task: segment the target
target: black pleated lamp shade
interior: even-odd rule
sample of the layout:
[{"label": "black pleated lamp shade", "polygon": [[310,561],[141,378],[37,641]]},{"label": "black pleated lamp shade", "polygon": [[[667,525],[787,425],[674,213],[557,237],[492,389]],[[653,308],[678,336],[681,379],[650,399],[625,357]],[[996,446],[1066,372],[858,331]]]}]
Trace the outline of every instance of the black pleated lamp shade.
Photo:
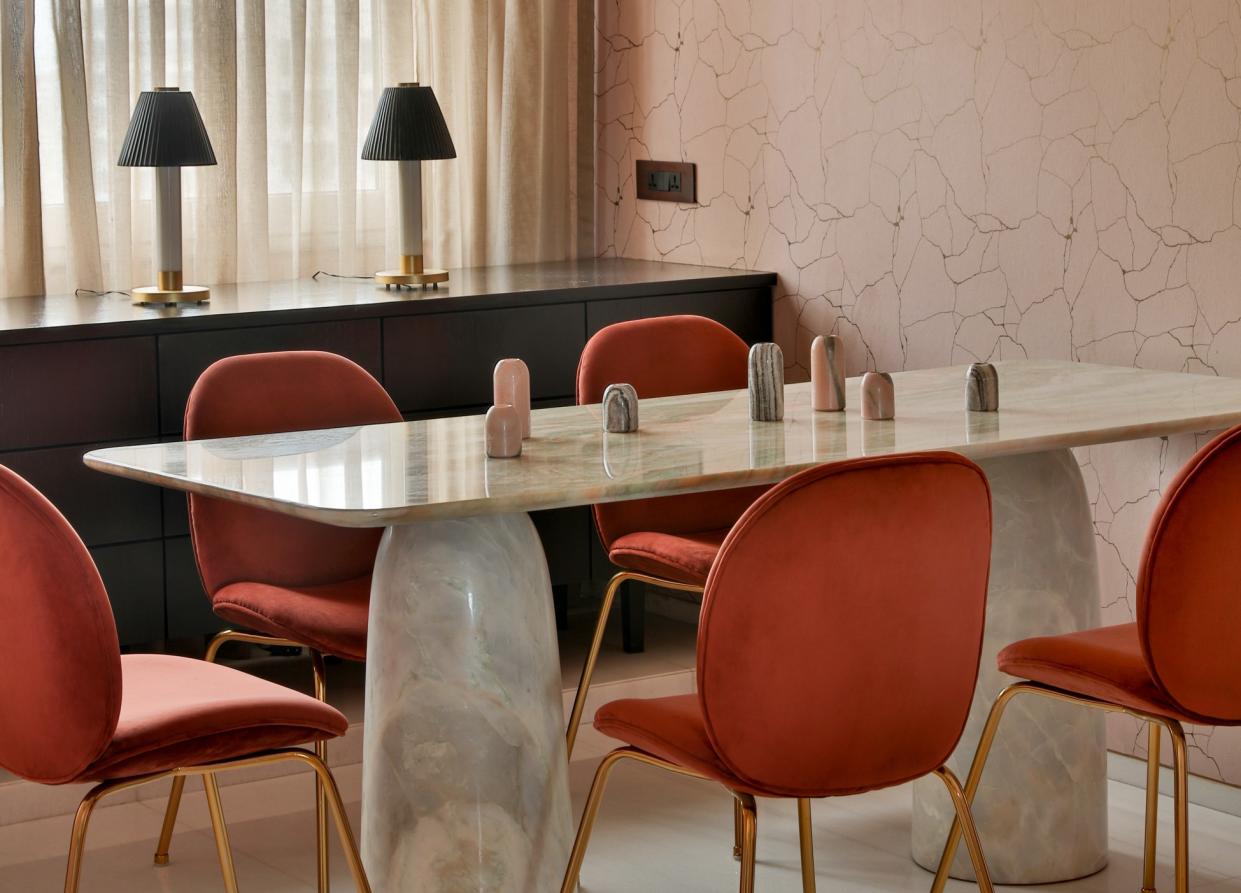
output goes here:
[{"label": "black pleated lamp shade", "polygon": [[432,88],[413,83],[384,88],[360,157],[365,160],[427,160],[456,158],[456,151],[445,120]]},{"label": "black pleated lamp shade", "polygon": [[118,166],[149,167],[195,166],[213,165],[217,163],[207,132],[191,92],[170,88],[160,88],[142,92],[137,101],[118,161]]}]

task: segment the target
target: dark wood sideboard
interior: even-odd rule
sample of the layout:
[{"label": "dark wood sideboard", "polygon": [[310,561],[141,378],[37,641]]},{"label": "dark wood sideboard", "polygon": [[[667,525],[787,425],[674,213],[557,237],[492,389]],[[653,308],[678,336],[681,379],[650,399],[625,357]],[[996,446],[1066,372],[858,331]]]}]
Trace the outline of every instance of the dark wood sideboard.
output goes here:
[{"label": "dark wood sideboard", "polygon": [[[213,286],[210,306],[175,309],[136,308],[125,295],[10,298],[0,300],[0,461],[30,480],[63,511],[89,547],[111,594],[122,645],[133,646],[201,635],[220,628],[201,589],[191,550],[183,495],[93,472],[81,463],[83,453],[96,447],[180,436],[185,399],[196,378],[211,362],[228,355],[286,349],[322,349],[349,356],[381,380],[407,418],[484,412],[491,399],[491,368],[500,357],[520,356],[531,369],[533,404],[538,407],[572,403],[577,359],[591,333],[618,320],[692,312],[719,320],[750,342],[771,340],[771,294],[775,274],[618,259],[455,270],[447,286],[425,291],[386,291],[369,282],[337,279]],[[536,513],[557,595],[611,573],[595,541],[587,509]]]}]

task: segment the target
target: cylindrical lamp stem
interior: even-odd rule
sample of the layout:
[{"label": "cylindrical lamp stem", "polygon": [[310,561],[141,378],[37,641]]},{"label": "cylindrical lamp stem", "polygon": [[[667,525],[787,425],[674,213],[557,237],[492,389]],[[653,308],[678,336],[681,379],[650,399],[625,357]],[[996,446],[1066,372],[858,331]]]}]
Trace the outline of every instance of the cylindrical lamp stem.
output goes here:
[{"label": "cylindrical lamp stem", "polygon": [[405,273],[423,273],[423,239],[421,162],[414,160],[400,160],[398,164],[399,192],[400,238],[401,271]]},{"label": "cylindrical lamp stem", "polygon": [[156,167],[154,254],[156,275],[161,287],[179,291],[182,284],[182,227],[181,202],[181,167]]}]

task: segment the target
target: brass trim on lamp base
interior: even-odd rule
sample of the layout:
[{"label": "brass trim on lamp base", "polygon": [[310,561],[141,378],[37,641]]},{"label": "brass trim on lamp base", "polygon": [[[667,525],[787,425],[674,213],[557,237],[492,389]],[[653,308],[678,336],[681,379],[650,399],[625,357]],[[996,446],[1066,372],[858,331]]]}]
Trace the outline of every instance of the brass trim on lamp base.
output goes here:
[{"label": "brass trim on lamp base", "polygon": [[175,306],[183,304],[200,304],[207,303],[210,299],[210,291],[208,287],[191,285],[176,289],[168,289],[157,286],[150,286],[134,288],[131,293],[134,304],[140,306]]},{"label": "brass trim on lamp base", "polygon": [[376,282],[385,286],[430,286],[437,287],[438,283],[449,281],[449,271],[438,269],[425,269],[422,255],[400,255],[400,269],[377,272],[374,277]]}]

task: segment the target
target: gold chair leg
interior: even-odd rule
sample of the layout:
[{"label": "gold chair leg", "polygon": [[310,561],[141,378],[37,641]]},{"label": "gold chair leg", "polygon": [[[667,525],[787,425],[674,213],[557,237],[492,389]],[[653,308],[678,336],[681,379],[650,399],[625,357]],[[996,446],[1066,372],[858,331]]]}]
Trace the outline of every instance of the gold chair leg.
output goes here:
[{"label": "gold chair leg", "polygon": [[[964,802],[968,808],[975,796],[1001,719],[1006,707],[1016,695],[1033,688],[1025,683],[1016,683],[1005,688],[998,696],[992,707],[982,733],[963,791]],[[942,893],[948,880],[951,866],[962,835],[962,825],[960,810],[956,811],[930,893]],[[948,792],[952,795],[951,785]]]},{"label": "gold chair leg", "polygon": [[739,893],[753,893],[755,881],[756,853],[756,832],[757,814],[755,801],[751,795],[733,792],[741,806],[742,828],[742,852],[739,881]]},{"label": "gold chair leg", "polygon": [[596,770],[571,852],[562,884],[561,893],[572,893],[576,890],[581,867],[610,773],[617,764],[628,756],[629,752],[624,750],[615,750],[605,756]]},{"label": "gold chair leg", "polygon": [[799,798],[797,804],[799,831],[800,857],[803,893],[816,893],[812,820],[811,803],[809,799]]},{"label": "gold chair leg", "polygon": [[1148,722],[1148,745],[1144,852],[1142,893],[1156,893],[1156,862],[1157,826],[1159,787],[1161,727],[1158,723]]},{"label": "gold chair leg", "polygon": [[935,770],[935,774],[943,781],[953,802],[955,814],[955,824],[961,827],[975,873],[978,886],[982,893],[992,893],[993,889],[977,831],[966,795],[954,773],[945,766]]},{"label": "gold chair leg", "polygon": [[566,736],[566,760],[571,758],[585,705],[586,697],[601,648],[605,630],[617,592],[622,584],[629,579],[629,575],[623,572],[614,575],[606,587],[592,639],[579,681],[570,714]]},{"label": "gold chair leg", "polygon": [[76,812],[71,834],[71,839],[64,887],[65,893],[77,893],[81,871],[87,829],[94,808],[104,791],[102,784],[87,794],[80,803]]},{"label": "gold chair leg", "polygon": [[169,850],[186,780],[184,776],[177,776],[172,779],[172,784],[161,830],[153,860],[156,866],[168,865],[169,860]]},{"label": "gold chair leg", "polygon": [[[315,789],[317,874],[318,893],[330,893],[330,862],[328,838],[328,824],[325,786],[321,777],[316,772]],[[314,673],[314,691],[316,699],[326,703],[326,670],[322,654],[314,649],[309,649]],[[326,741],[319,740],[314,746],[316,756],[326,766]]]},{"label": "gold chair leg", "polygon": [[337,785],[326,763],[319,757],[303,751],[294,757],[310,764],[316,773],[316,780],[321,784],[327,805],[333,815],[342,847],[345,853],[358,893],[372,893],[369,883]]},{"label": "gold chair leg", "polygon": [[220,865],[226,893],[239,893],[234,863],[217,782],[214,774],[206,773],[203,777],[203,783]]},{"label": "gold chair leg", "polygon": [[1176,893],[1188,893],[1188,868],[1189,864],[1188,847],[1188,762],[1187,745],[1183,729],[1180,723],[1174,720],[1166,720],[1165,725],[1171,738],[1173,755],[1174,793],[1175,886]]},{"label": "gold chair leg", "polygon": [[735,861],[740,861],[742,852],[742,811],[740,803],[734,798],[733,803],[734,825],[734,836],[733,857]]}]

